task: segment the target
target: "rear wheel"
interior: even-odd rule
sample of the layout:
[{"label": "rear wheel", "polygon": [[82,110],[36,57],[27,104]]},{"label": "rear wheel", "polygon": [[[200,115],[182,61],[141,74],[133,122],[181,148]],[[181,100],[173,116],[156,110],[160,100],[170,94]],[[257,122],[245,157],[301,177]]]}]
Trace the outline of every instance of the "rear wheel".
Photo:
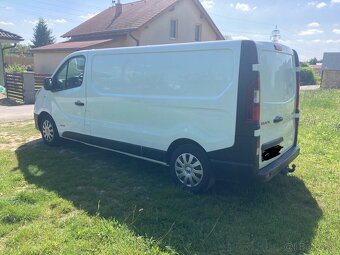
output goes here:
[{"label": "rear wheel", "polygon": [[214,180],[209,160],[205,151],[198,146],[188,144],[181,146],[175,150],[171,158],[170,165],[170,169],[172,177],[177,184],[187,190],[197,193],[206,191],[214,184]]},{"label": "rear wheel", "polygon": [[46,115],[42,117],[40,124],[40,130],[44,141],[47,145],[54,146],[60,144],[61,139],[58,132],[56,125],[53,119],[48,115]]}]

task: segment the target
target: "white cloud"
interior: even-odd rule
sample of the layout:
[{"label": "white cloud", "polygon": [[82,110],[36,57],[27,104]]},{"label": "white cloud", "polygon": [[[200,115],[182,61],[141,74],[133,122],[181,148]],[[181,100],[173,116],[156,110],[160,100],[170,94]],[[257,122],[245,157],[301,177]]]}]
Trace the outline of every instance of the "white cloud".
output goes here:
[{"label": "white cloud", "polygon": [[233,4],[234,3],[230,4],[230,8],[231,7],[239,11],[246,12],[248,12],[252,10],[256,10],[257,8],[257,6],[252,7],[248,4],[244,3],[239,3]]},{"label": "white cloud", "polygon": [[312,40],[312,42],[317,43],[321,41],[320,39],[316,39]]},{"label": "white cloud", "polygon": [[331,3],[334,4],[340,3],[340,0],[331,0]]},{"label": "white cloud", "polygon": [[[323,8],[327,6],[327,3],[323,2],[313,1],[312,2],[308,2],[307,5],[310,6],[316,6],[314,7],[321,9],[319,8]],[[336,1],[340,1],[340,0],[334,0]]]},{"label": "white cloud", "polygon": [[308,6],[314,6],[319,2],[316,1],[312,1],[314,2],[308,2]]},{"label": "white cloud", "polygon": [[215,1],[213,0],[201,0],[201,3],[206,10],[210,10],[214,7],[215,3]]},{"label": "white cloud", "polygon": [[58,23],[63,24],[68,22],[64,19],[54,19],[56,20],[51,19],[47,21],[51,22],[49,23]]},{"label": "white cloud", "polygon": [[3,9],[7,10],[11,10],[14,9],[10,6],[7,6]]},{"label": "white cloud", "polygon": [[32,25],[36,25],[38,22],[38,20],[28,20],[24,19],[24,22]]},{"label": "white cloud", "polygon": [[80,18],[85,19],[86,19],[86,20],[91,18],[97,15],[99,13],[88,13],[88,14],[80,16]]},{"label": "white cloud", "polygon": [[320,27],[320,24],[317,22],[311,22],[313,23],[309,23],[308,26],[309,27],[316,28]]},{"label": "white cloud", "polygon": [[304,42],[304,40],[302,39],[298,39],[297,42]]},{"label": "white cloud", "polygon": [[323,31],[319,29],[309,29],[301,31],[298,35],[302,36],[306,36],[311,35],[320,34],[324,32],[325,31]]},{"label": "white cloud", "polygon": [[323,8],[327,6],[327,3],[323,2],[321,2],[317,4],[316,7],[316,8],[320,8],[318,9]]},{"label": "white cloud", "polygon": [[245,12],[249,12],[251,9],[249,5],[248,4],[238,3],[237,3],[235,7],[235,9],[241,11]]},{"label": "white cloud", "polygon": [[333,33],[340,35],[340,29],[333,29]]},{"label": "white cloud", "polygon": [[12,26],[15,24],[12,22],[0,21],[0,24],[3,25],[8,25]]},{"label": "white cloud", "polygon": [[327,40],[324,42],[328,44],[335,43],[340,43],[340,39],[336,40]]}]

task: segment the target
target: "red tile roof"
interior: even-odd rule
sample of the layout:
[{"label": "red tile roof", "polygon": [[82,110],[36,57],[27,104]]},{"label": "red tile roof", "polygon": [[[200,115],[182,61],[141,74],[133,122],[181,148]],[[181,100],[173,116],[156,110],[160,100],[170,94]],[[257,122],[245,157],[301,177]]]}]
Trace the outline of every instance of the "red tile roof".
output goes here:
[{"label": "red tile roof", "polygon": [[20,36],[10,32],[6,31],[2,29],[0,29],[0,40],[17,41],[23,41],[24,39]]},{"label": "red tile roof", "polygon": [[64,42],[53,44],[48,45],[41,47],[33,49],[31,50],[34,52],[49,51],[53,50],[54,51],[68,51],[70,50],[75,51],[80,50],[87,49],[93,46],[112,41],[112,39],[109,39],[105,40],[100,40],[88,41],[68,42]]},{"label": "red tile roof", "polygon": [[[114,19],[117,9],[116,5],[107,9],[63,35],[62,37],[73,37],[100,34],[104,34],[127,31],[136,30],[147,23],[154,19],[164,11],[172,7],[173,5],[182,0],[143,0],[135,2],[121,5],[122,11],[120,15]],[[198,0],[193,0],[193,1],[205,16],[210,24],[213,28],[220,39],[223,39],[222,35],[203,7]]]}]

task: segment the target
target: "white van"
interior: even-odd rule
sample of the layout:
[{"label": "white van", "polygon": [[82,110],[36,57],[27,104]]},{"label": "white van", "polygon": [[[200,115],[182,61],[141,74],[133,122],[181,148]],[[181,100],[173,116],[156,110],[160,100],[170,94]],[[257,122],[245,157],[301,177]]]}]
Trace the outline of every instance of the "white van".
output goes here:
[{"label": "white van", "polygon": [[45,80],[44,88],[37,93],[35,108],[35,116],[36,126],[41,132],[46,145],[55,145],[63,138],[170,166],[171,174],[175,181],[186,189],[196,192],[208,189],[216,179],[223,178],[227,172],[236,172],[242,176],[255,176],[268,180],[278,173],[287,170],[289,165],[298,155],[297,139],[299,114],[299,60],[296,52],[285,46],[266,42],[242,41],[221,41],[212,42],[126,48],[80,51],[69,55],[57,69],[51,78]]}]

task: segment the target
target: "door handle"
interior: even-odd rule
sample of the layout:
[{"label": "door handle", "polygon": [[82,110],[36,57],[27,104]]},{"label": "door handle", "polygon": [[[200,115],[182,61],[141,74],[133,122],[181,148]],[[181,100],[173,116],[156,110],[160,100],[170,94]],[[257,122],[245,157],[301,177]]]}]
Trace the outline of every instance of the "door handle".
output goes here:
[{"label": "door handle", "polygon": [[75,105],[80,106],[84,106],[85,104],[79,100],[75,102]]},{"label": "door handle", "polygon": [[276,116],[274,120],[273,121],[274,123],[278,123],[282,121],[283,121],[283,117],[280,116]]}]

